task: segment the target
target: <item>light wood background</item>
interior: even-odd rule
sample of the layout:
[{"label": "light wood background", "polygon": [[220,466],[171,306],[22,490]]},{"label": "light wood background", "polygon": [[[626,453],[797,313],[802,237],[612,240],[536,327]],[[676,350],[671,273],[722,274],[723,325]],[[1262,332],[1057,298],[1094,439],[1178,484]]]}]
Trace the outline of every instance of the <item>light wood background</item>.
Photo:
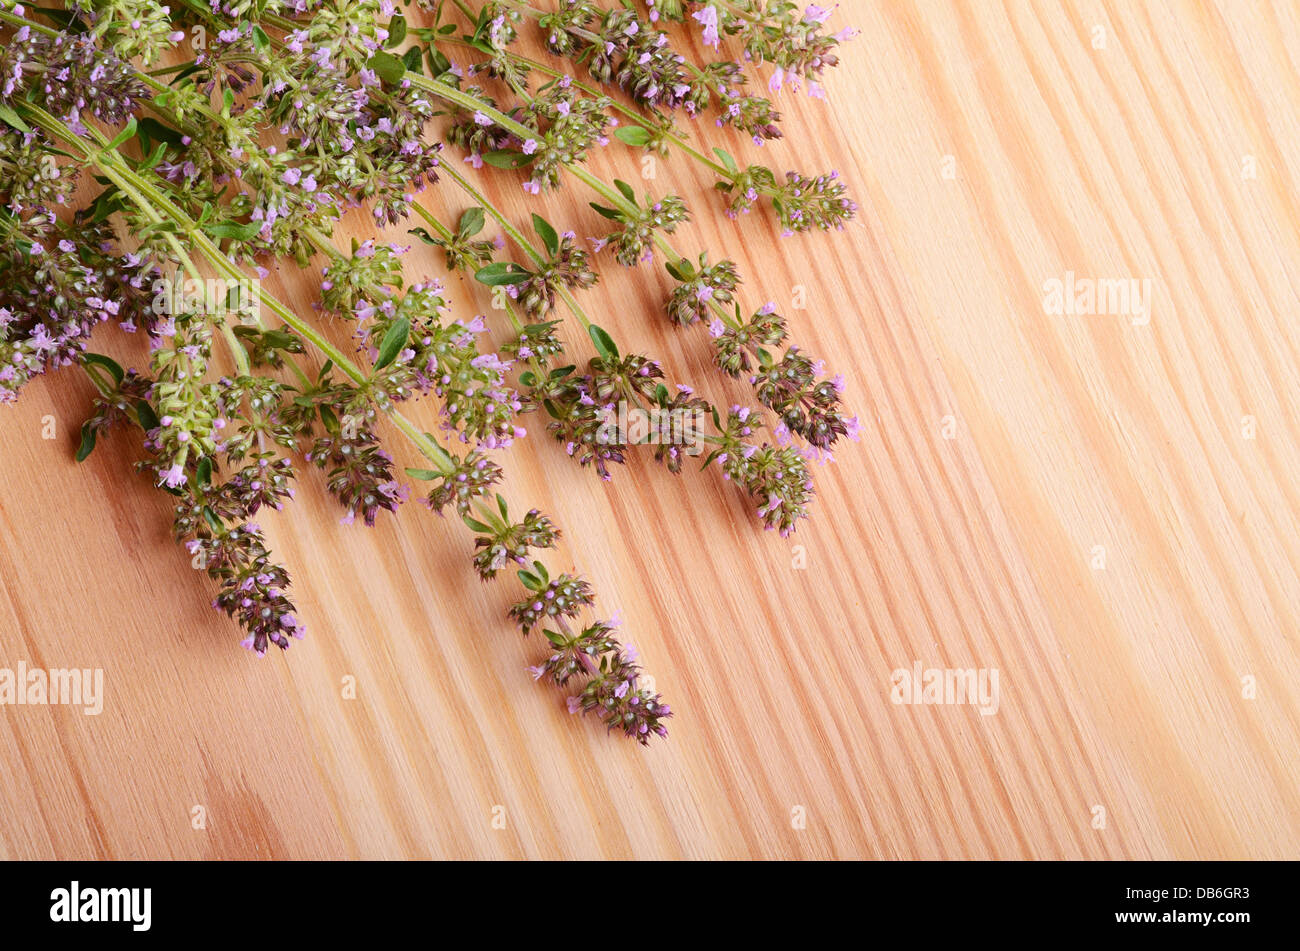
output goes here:
[{"label": "light wood background", "polygon": [[[506,457],[510,500],[550,511],[567,532],[561,560],[591,575],[606,611],[617,610],[676,714],[670,740],[642,750],[564,712],[563,691],[534,685],[522,669],[540,654],[502,616],[518,585],[474,578],[468,533],[414,505],[373,530],[342,526],[313,469],[289,518],[264,520],[293,575],[309,638],[260,662],[237,647],[238,635],[208,604],[214,589],[169,539],[166,500],[131,470],[136,441],[116,435],[80,467],[70,457],[91,389],[74,371],[32,385],[18,408],[4,410],[0,478],[0,665],[104,667],[107,699],[98,718],[62,706],[0,710],[0,857],[754,857],[1005,858],[1296,857],[1300,850],[1298,621],[1300,540],[1297,355],[1300,350],[1300,6],[1293,2],[845,2],[835,16],[863,30],[828,79],[829,102],[782,96],[787,138],[760,151],[738,137],[700,130],[744,158],[808,170],[840,167],[863,209],[844,234],[779,239],[769,216],[724,220],[702,174],[680,157],[660,164],[652,190],[683,194],[696,214],[674,243],[736,258],[749,306],[771,298],[792,316],[793,338],[845,374],[864,435],[819,472],[814,521],[788,542],[759,530],[750,506],[714,472],[672,477],[642,458],[605,485],[570,463],[539,427]],[[645,350],[718,403],[745,397],[710,366],[703,330],[675,331],[657,309],[670,283],[657,265],[628,275],[606,261],[606,280],[586,301],[623,347]],[[891,705],[890,672],[918,660],[926,666],[998,668],[1001,709]],[[1071,271],[1082,277],[1151,279],[1152,320],[1045,314],[1042,285]],[[522,221],[533,208],[582,233],[599,233],[582,187],[530,201],[507,174],[492,191]],[[637,154],[616,143],[593,163],[605,177],[637,175]],[[450,281],[461,313],[487,309],[481,289]],[[424,199],[450,217],[466,205],[448,183]],[[307,306],[307,282],[287,271],[270,286]],[[101,348],[143,362],[109,332]]]}]

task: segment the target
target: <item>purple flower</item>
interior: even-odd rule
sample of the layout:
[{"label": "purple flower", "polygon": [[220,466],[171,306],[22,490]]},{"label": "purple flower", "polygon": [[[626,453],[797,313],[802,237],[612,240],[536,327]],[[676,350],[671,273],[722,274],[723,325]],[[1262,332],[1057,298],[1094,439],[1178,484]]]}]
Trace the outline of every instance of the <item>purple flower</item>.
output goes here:
[{"label": "purple flower", "polygon": [[719,40],[717,12],[713,6],[707,6],[691,15],[693,19],[703,25],[703,42],[707,45],[718,48],[720,40]]},{"label": "purple flower", "polygon": [[178,463],[174,463],[169,469],[160,471],[160,485],[165,485],[169,488],[177,488],[185,483],[186,479],[183,467]]}]

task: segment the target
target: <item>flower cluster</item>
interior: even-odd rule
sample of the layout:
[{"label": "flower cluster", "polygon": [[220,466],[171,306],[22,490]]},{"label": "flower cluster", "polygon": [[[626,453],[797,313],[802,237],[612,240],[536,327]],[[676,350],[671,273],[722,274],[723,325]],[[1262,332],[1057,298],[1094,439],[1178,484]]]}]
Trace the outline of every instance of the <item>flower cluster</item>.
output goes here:
[{"label": "flower cluster", "polygon": [[544,32],[549,51],[586,65],[591,76],[602,84],[617,84],[640,104],[650,109],[683,110],[694,116],[714,105],[718,110],[717,126],[733,125],[760,141],[781,136],[776,124],[781,118],[767,99],[743,93],[746,76],[739,65],[725,60],[696,67],[672,48],[668,35],[637,15],[635,11],[627,8],[603,11],[587,0],[563,0],[559,11],[539,16],[539,26]]},{"label": "flower cluster", "polygon": [[468,515],[475,500],[486,497],[494,485],[503,480],[502,468],[480,451],[470,451],[463,459],[452,459],[452,465],[447,471],[437,472],[430,470],[407,470],[410,475],[437,482],[427,495],[427,502],[434,511],[441,513],[446,506],[452,505],[460,516]]},{"label": "flower cluster", "polygon": [[0,209],[0,231],[7,230],[10,238],[0,248],[0,347],[0,404],[14,401],[25,383],[48,368],[69,365],[80,354],[94,326],[117,315],[120,306],[112,299],[112,283],[104,278],[105,257],[95,245],[88,247],[78,242],[76,229],[59,224],[48,210],[38,209],[23,220]]},{"label": "flower cluster", "polygon": [[511,141],[521,158],[529,160],[530,178],[524,189],[535,195],[542,187],[554,188],[559,186],[559,171],[566,164],[584,161],[586,153],[595,145],[604,145],[607,140],[605,134],[609,119],[605,112],[611,100],[579,95],[568,77],[562,77],[543,86],[529,100],[518,120],[526,127],[537,131],[537,135],[522,140],[516,135]]},{"label": "flower cluster", "polygon": [[291,582],[286,569],[271,560],[259,525],[246,522],[229,528],[219,525],[187,543],[190,553],[200,559],[209,575],[220,582],[222,588],[212,605],[238,621],[248,634],[242,645],[263,656],[269,643],[286,650],[290,645],[290,637],[301,638],[305,630],[296,617],[296,608],[285,592]]},{"label": "flower cluster", "polygon": [[548,260],[519,285],[511,285],[512,294],[527,314],[535,318],[543,317],[555,307],[556,292],[561,288],[574,289],[588,289],[597,282],[597,275],[588,265],[587,253],[578,246],[573,232],[565,232],[558,240]]},{"label": "flower cluster", "polygon": [[819,365],[791,345],[780,362],[765,362],[752,379],[760,400],[777,413],[786,429],[801,436],[818,449],[826,449],[841,436],[856,438],[857,420],[844,415],[838,408],[844,381],[840,378],[818,381]]},{"label": "flower cluster", "polygon": [[45,110],[65,120],[77,131],[85,132],[81,116],[86,113],[101,121],[115,125],[126,121],[147,97],[147,88],[127,61],[99,45],[91,35],[59,32],[52,36],[23,25],[0,50],[0,103],[16,103],[29,91],[40,92]]},{"label": "flower cluster", "polygon": [[526,636],[537,625],[547,625],[542,632],[551,645],[546,658],[529,670],[535,679],[547,678],[563,687],[576,678],[588,680],[581,691],[568,699],[570,713],[595,713],[611,730],[618,729],[631,738],[645,744],[651,735],[666,736],[664,722],[673,712],[658,693],[639,685],[640,670],[636,648],[621,643],[614,634],[618,626],[618,620],[595,620],[579,625],[569,624],[596,602],[591,588],[584,579],[565,573],[552,580],[540,562],[519,574],[530,594],[511,608],[510,614]]},{"label": "flower cluster", "polygon": [[536,624],[561,616],[571,618],[577,617],[582,608],[594,604],[594,594],[589,584],[582,578],[567,574],[563,574],[558,577],[548,581],[538,590],[514,605],[510,610],[510,615],[519,625],[526,636]]},{"label": "flower cluster", "polygon": [[373,527],[380,509],[395,513],[399,505],[407,499],[409,490],[395,480],[392,457],[378,445],[378,436],[355,416],[345,416],[336,426],[326,425],[331,431],[318,438],[306,458],[319,468],[327,471],[327,487],[346,509],[344,524],[351,524],[357,514],[361,514],[366,525]]},{"label": "flower cluster", "polygon": [[727,212],[731,217],[748,212],[763,195],[770,200],[779,217],[785,235],[817,229],[824,231],[843,228],[844,223],[853,218],[857,210],[857,204],[847,196],[844,184],[836,171],[809,177],[795,171],[787,171],[784,184],[778,185],[775,174],[768,167],[751,165],[730,179],[717,182],[715,187],[728,198]]},{"label": "flower cluster", "polygon": [[[603,216],[621,223],[621,228],[600,239],[593,239],[593,246],[597,252],[609,247],[613,249],[617,262],[629,268],[653,257],[655,231],[673,234],[678,224],[689,220],[689,212],[684,202],[677,196],[669,195],[658,201],[647,200],[647,206],[632,213],[600,206],[594,206]],[[632,202],[631,190],[628,186],[623,194]]]},{"label": "flower cluster", "polygon": [[[304,629],[286,592],[291,583],[286,568],[272,561],[259,525],[249,520],[264,504],[280,509],[283,499],[291,497],[292,468],[287,461],[265,454],[226,481],[214,483],[215,469],[210,459],[189,466],[184,478],[168,489],[174,495],[173,528],[177,541],[183,541],[198,566],[221,585],[213,606],[237,621],[248,634],[242,645],[264,656],[269,643],[286,650],[292,638],[302,638]],[[139,413],[148,415],[147,403],[141,403]]]},{"label": "flower cluster", "polygon": [[476,537],[473,564],[481,579],[488,580],[512,562],[523,565],[528,563],[528,555],[531,550],[552,548],[561,534],[549,518],[536,509],[530,509],[519,523],[508,522],[508,511],[504,501],[500,501],[501,517],[488,525],[465,516],[467,523],[479,533]]},{"label": "flower cluster", "polygon": [[205,379],[211,355],[211,331],[197,315],[185,314],[159,322],[154,328],[152,363],[155,381],[151,394],[158,414],[158,425],[149,432],[147,444],[163,462],[157,473],[160,484],[174,489],[185,483],[187,462],[212,455],[226,422],[220,415],[218,385]]},{"label": "flower cluster", "polygon": [[687,262],[667,262],[666,267],[678,281],[665,305],[670,318],[677,325],[686,326],[700,320],[707,320],[714,303],[728,306],[733,300],[733,293],[741,281],[735,263],[725,259],[714,264],[708,264],[708,256],[706,251],[700,255],[698,269]]},{"label": "flower cluster", "polygon": [[354,246],[351,257],[336,256],[323,273],[321,307],[328,312],[352,317],[357,326],[357,334],[375,365],[376,374],[370,394],[381,406],[407,398],[414,392],[433,392],[443,400],[444,428],[457,431],[463,442],[473,439],[489,447],[505,446],[523,434],[514,417],[523,408],[519,396],[504,382],[511,363],[479,350],[476,339],[486,328],[481,318],[466,322],[443,319],[447,305],[438,282],[415,284],[401,291],[402,271],[398,256],[408,249],[366,241]]},{"label": "flower cluster", "polygon": [[735,377],[751,368],[750,356],[760,353],[763,347],[779,345],[786,338],[786,326],[784,318],[775,310],[775,305],[769,302],[755,312],[744,322],[737,319],[730,327],[717,318],[710,325],[710,332],[714,339],[714,363],[730,376]]},{"label": "flower cluster", "polygon": [[746,408],[733,406],[727,418],[723,446],[709,458],[721,466],[725,477],[740,484],[750,496],[762,503],[757,511],[768,529],[777,528],[783,537],[794,531],[798,520],[808,517],[806,509],[813,493],[813,485],[802,456],[792,447],[775,447],[765,443],[761,445],[749,441],[760,423],[756,414]]},{"label": "flower cluster", "polygon": [[121,60],[129,60],[139,57],[143,65],[150,65],[186,36],[170,19],[170,8],[153,0],[80,0],[75,9],[91,24],[90,30],[93,37],[109,47]]},{"label": "flower cluster", "polygon": [[[829,34],[824,27],[833,10],[810,4],[801,11],[796,3],[782,0],[687,0],[691,18],[699,26],[704,44],[718,49],[721,35],[737,37],[742,42],[744,59],[756,63],[770,62],[776,67],[768,87],[775,92],[787,83],[796,87],[801,78],[808,79],[810,95],[821,96],[819,83],[823,70],[837,65],[838,57],[834,50],[857,33],[850,27]],[[662,11],[671,19],[682,19],[681,0],[646,0],[652,11]]]},{"label": "flower cluster", "polygon": [[603,481],[612,477],[608,467],[610,463],[621,464],[625,461],[623,442],[610,434],[610,419],[616,412],[617,400],[626,399],[638,406],[643,399],[657,401],[663,373],[658,363],[643,356],[632,354],[625,357],[593,358],[590,362],[590,372],[579,377],[565,372],[546,381],[543,402],[553,419],[548,425],[548,429],[569,455],[582,466],[593,465]]}]

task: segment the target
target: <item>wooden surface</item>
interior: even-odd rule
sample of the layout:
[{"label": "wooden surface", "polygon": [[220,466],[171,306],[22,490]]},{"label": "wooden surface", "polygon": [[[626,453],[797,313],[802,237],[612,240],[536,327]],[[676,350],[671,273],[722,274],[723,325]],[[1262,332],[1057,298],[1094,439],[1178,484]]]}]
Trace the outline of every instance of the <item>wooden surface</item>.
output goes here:
[{"label": "wooden surface", "polygon": [[[502,617],[518,586],[475,580],[466,532],[414,505],[373,530],[346,526],[309,472],[290,519],[265,519],[277,552],[291,567],[309,638],[260,662],[237,647],[238,634],[207,603],[214,589],[169,539],[165,500],[129,470],[137,445],[117,435],[78,468],[70,456],[91,388],[73,371],[35,385],[0,418],[0,665],[104,667],[106,708],[97,718],[63,706],[0,709],[0,857],[1087,857],[1295,857],[1300,849],[1300,760],[1298,351],[1300,347],[1300,9],[1295,2],[845,2],[836,14],[863,31],[828,80],[828,103],[784,97],[786,140],[760,151],[735,136],[708,136],[742,156],[806,170],[840,167],[863,210],[843,235],[779,239],[769,217],[725,221],[697,169],[674,157],[647,186],[684,195],[697,219],[674,240],[681,249],[723,249],[741,265],[748,305],[771,299],[791,315],[793,338],[843,372],[864,434],[818,474],[814,521],[788,542],[759,530],[750,508],[715,472],[673,477],[641,459],[606,485],[573,466],[539,428],[506,457],[510,500],[546,508],[567,533],[561,557],[591,575],[606,610],[617,610],[675,713],[670,741],[641,750],[565,713],[562,691],[533,685],[522,668],[538,655]],[[670,281],[658,267],[622,274],[609,261],[588,306],[621,344],[662,357],[670,377],[725,403],[745,395],[711,368],[702,330],[675,331],[657,309]],[[995,716],[964,706],[897,706],[889,700],[891,670],[912,666],[997,668],[1002,698]],[[1045,314],[1044,283],[1067,274],[1152,281],[1152,319]],[[507,175],[492,192],[521,219],[531,207],[589,234],[599,227],[582,188],[531,201]],[[604,176],[638,174],[636,153],[614,144],[593,166]],[[430,208],[453,216],[465,205],[449,183],[426,195]],[[450,290],[461,313],[487,309],[487,297],[453,279]],[[285,271],[269,284],[306,306],[303,276]]]}]

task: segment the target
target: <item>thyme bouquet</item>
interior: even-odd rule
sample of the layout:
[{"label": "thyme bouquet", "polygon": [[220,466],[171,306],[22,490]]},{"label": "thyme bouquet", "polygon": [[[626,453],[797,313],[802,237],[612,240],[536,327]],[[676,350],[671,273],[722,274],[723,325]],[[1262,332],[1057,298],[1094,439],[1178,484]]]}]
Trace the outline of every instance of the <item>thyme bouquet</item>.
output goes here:
[{"label": "thyme bouquet", "polygon": [[[838,229],[856,210],[837,174],[774,170],[692,142],[716,126],[739,129],[759,145],[782,134],[775,94],[803,87],[815,97],[851,30],[828,27],[829,10],[777,0],[661,0],[605,6],[586,0],[419,0],[399,10],[391,0],[84,0],[43,8],[0,2],[0,402],[14,402],[29,379],[51,368],[80,365],[97,390],[76,456],[83,460],[111,429],[137,430],[142,448],[138,467],[167,497],[174,534],[215,583],[214,606],[231,617],[258,656],[304,635],[287,568],[275,559],[255,518],[292,500],[303,467],[314,467],[349,521],[371,525],[416,495],[435,512],[457,517],[475,538],[474,571],[486,581],[512,569],[523,589],[508,615],[526,636],[537,629],[546,642],[531,676],[564,687],[570,712],[589,713],[639,743],[665,733],[671,707],[642,683],[638,654],[612,620],[599,617],[589,582],[545,566],[561,530],[539,508],[515,513],[500,494],[503,450],[524,436],[529,413],[573,461],[607,479],[632,451],[645,451],[675,475],[693,461],[679,441],[629,437],[610,422],[619,406],[705,420],[703,476],[727,479],[751,501],[760,522],[787,535],[806,517],[814,489],[810,467],[858,425],[841,406],[843,383],[790,339],[791,329],[772,303],[744,301],[736,263],[671,243],[690,213],[680,196],[639,194],[627,182],[597,178],[583,164],[593,150],[613,146],[702,164],[714,177],[722,211],[789,233]],[[718,371],[751,384],[754,406],[715,407],[686,384],[669,385],[652,355],[623,352],[579,303],[580,293],[625,268],[664,267],[664,316],[682,328],[700,325]],[[531,196],[566,186],[588,190],[602,233],[581,236],[538,215],[515,224],[479,188],[487,175],[508,177]],[[403,261],[414,241],[436,246],[448,270],[468,276],[494,296],[493,322]],[[271,265],[289,261],[319,276],[319,298],[304,312],[261,287]],[[131,370],[88,348],[97,327],[147,338],[148,366]],[[340,248],[333,233],[343,213],[369,208],[374,232]],[[377,432],[385,416],[403,437],[412,467],[398,466]],[[435,433],[416,424],[404,405],[424,396],[438,404]],[[425,207],[433,185],[460,216],[445,221]],[[337,347],[321,329],[330,321],[349,326],[353,347]],[[691,30],[711,54],[699,62],[678,51]],[[557,328],[575,320],[583,346],[565,346]],[[541,60],[521,53],[522,35],[539,41]]]}]

